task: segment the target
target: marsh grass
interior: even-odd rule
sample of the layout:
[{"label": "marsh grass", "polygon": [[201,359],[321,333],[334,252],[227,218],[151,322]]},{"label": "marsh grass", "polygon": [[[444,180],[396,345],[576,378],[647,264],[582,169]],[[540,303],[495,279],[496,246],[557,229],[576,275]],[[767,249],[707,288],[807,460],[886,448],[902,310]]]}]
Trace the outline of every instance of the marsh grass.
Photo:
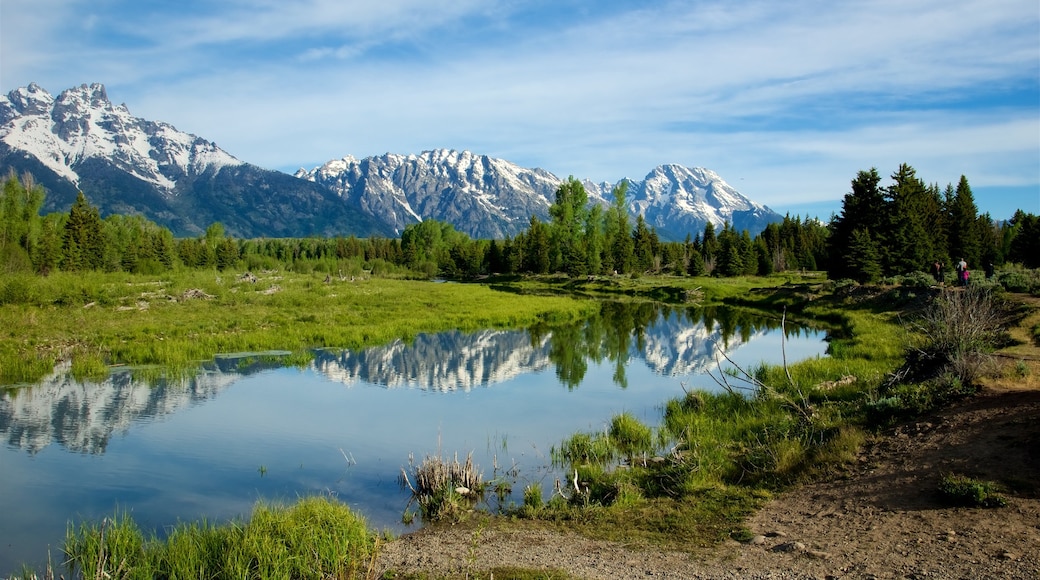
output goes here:
[{"label": "marsh grass", "polygon": [[0,297],[0,385],[33,382],[48,374],[60,360],[71,360],[78,376],[97,378],[108,366],[157,367],[174,374],[193,369],[223,352],[290,350],[297,361],[305,360],[310,348],[358,348],[448,329],[512,328],[540,322],[573,320],[591,313],[598,305],[561,296],[522,296],[494,291],[486,286],[385,279],[339,280],[324,283],[324,276],[269,271],[255,276],[255,282],[230,273],[183,271],[157,277],[93,273],[4,279]]},{"label": "marsh grass", "polygon": [[457,452],[452,458],[447,458],[439,453],[435,455],[427,455],[421,462],[416,463],[413,457],[409,457],[410,477],[407,469],[402,468],[399,480],[401,487],[411,490],[412,500],[419,506],[420,514],[424,522],[449,521],[458,521],[482,498],[487,488],[483,474],[472,460],[472,453],[468,454],[464,462],[460,462]]},{"label": "marsh grass", "polygon": [[661,423],[646,436],[642,428],[634,429],[623,415],[615,417],[602,432],[578,432],[552,448],[553,463],[569,474],[562,487],[565,502],[557,492],[545,506],[526,505],[521,512],[546,520],[563,521],[591,536],[672,546],[676,537],[697,537],[707,547],[727,537],[741,537],[741,519],[773,493],[799,481],[832,473],[854,462],[857,452],[868,436],[869,422],[865,408],[904,358],[906,346],[917,337],[901,320],[902,310],[891,305],[917,303],[919,299],[870,291],[852,300],[827,290],[802,286],[774,288],[753,298],[740,297],[742,305],[759,299],[791,309],[801,320],[823,320],[831,330],[828,356],[786,365],[769,365],[718,373],[719,392],[690,390],[664,404]]},{"label": "marsh grass", "polygon": [[150,578],[166,579],[181,578],[370,578],[372,561],[378,549],[379,537],[367,529],[366,521],[344,505],[325,497],[303,498],[289,507],[258,504],[248,521],[235,521],[219,526],[204,521],[176,524],[162,540],[154,535],[146,536],[129,515],[123,512],[97,523],[86,523],[69,527],[64,548],[71,576],[94,580]]}]

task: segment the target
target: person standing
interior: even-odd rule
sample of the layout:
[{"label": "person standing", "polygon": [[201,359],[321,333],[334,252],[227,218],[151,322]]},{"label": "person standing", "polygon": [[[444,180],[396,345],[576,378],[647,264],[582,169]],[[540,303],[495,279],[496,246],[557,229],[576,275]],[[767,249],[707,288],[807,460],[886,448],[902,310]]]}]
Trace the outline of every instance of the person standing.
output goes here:
[{"label": "person standing", "polygon": [[963,286],[967,286],[968,282],[969,274],[968,267],[966,262],[962,257],[957,264],[957,270],[959,283]]}]

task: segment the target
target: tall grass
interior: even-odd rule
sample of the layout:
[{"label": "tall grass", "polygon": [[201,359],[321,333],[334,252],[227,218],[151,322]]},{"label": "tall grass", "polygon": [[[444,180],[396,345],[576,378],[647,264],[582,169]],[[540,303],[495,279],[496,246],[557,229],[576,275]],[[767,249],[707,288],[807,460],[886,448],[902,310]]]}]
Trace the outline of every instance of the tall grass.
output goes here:
[{"label": "tall grass", "polygon": [[237,521],[218,526],[206,522],[182,523],[173,527],[164,539],[145,535],[128,514],[120,513],[99,523],[86,523],[69,527],[64,547],[71,576],[99,580],[118,578],[132,579],[219,578],[292,578],[296,579],[363,578],[370,576],[371,564],[378,548],[378,537],[368,529],[365,520],[344,505],[324,497],[304,498],[289,507],[258,504],[248,521]]}]

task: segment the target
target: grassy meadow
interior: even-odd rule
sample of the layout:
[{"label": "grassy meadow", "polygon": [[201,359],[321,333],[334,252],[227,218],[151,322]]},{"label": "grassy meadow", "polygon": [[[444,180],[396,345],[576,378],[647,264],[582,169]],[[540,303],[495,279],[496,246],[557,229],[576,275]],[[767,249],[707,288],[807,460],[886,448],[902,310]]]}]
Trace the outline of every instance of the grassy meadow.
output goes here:
[{"label": "grassy meadow", "polygon": [[166,276],[95,273],[11,276],[0,280],[0,385],[31,383],[51,372],[59,360],[71,360],[73,374],[79,377],[103,377],[111,366],[149,367],[156,372],[189,370],[221,353],[288,350],[305,359],[308,348],[357,348],[442,330],[524,326],[541,321],[576,319],[597,308],[597,304],[562,295],[519,295],[494,291],[482,285],[371,278],[337,278],[318,274],[262,273],[255,276],[201,271],[188,271]]}]

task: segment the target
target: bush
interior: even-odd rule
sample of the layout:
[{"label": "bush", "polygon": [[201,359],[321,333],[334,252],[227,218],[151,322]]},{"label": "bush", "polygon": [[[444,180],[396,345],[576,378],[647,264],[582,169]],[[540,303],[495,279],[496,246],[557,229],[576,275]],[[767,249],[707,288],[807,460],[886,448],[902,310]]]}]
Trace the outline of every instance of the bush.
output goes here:
[{"label": "bush", "polygon": [[919,271],[903,276],[900,281],[901,285],[913,288],[929,288],[935,285],[935,280],[933,276]]},{"label": "bush", "polygon": [[1008,265],[995,274],[995,278],[1001,287],[1010,292],[1029,293],[1035,295],[1040,294],[1040,270],[1036,269],[1028,269],[1013,265]]},{"label": "bush", "polygon": [[970,287],[963,291],[948,290],[941,293],[930,308],[918,319],[914,327],[923,337],[923,344],[907,353],[908,365],[904,370],[917,368],[917,376],[911,378],[923,380],[951,370],[964,384],[972,384],[977,378],[980,356],[993,350],[1005,338],[1002,326],[1003,316],[994,305],[989,292],[975,287]]},{"label": "bush", "polygon": [[33,277],[26,275],[16,275],[7,279],[4,283],[0,284],[0,304],[28,304],[34,302],[36,295],[36,290]]},{"label": "bush", "polygon": [[1007,499],[996,491],[996,485],[990,482],[984,482],[968,477],[951,474],[945,474],[941,479],[938,490],[941,497],[948,503],[959,506],[992,508],[1007,506]]}]

